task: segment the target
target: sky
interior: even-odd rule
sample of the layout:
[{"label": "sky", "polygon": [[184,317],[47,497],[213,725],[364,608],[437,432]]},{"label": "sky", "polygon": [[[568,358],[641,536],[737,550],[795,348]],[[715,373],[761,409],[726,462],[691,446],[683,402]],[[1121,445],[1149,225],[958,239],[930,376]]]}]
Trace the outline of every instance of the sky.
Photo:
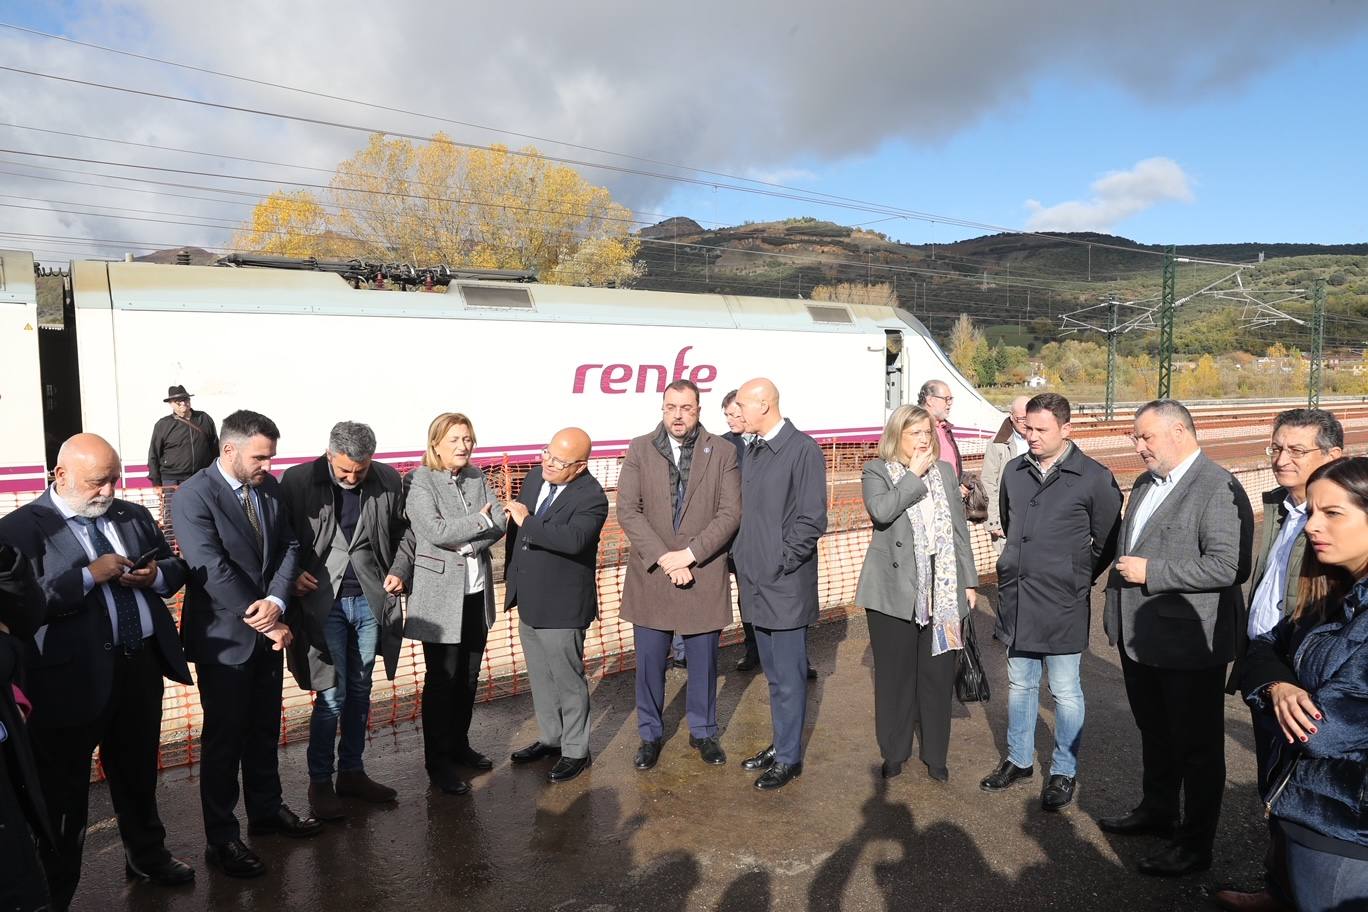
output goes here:
[{"label": "sky", "polygon": [[[959,222],[1026,230],[1102,231],[1149,243],[1368,242],[1368,117],[1368,4],[1343,0],[1228,0],[1022,4],[1016,0],[869,2],[698,2],[686,7],[607,0],[529,0],[516,4],[397,0],[382,7],[345,0],[244,0],[206,15],[202,5],[164,0],[0,0],[0,22],[118,49],[416,112],[383,111],[133,59],[0,27],[0,66],[426,136],[440,128],[459,141],[524,145],[530,140],[473,125],[530,135],[546,154],[574,159],[589,181],[605,185],[646,224],[676,214],[715,226],[803,215],[870,227],[911,243],[946,242],[988,232]],[[130,244],[225,246],[235,226],[275,181],[326,182],[326,174],[286,165],[329,169],[364,143],[365,133],[108,91],[0,69],[0,170],[0,245],[42,250],[43,259],[135,248]],[[37,157],[23,152],[205,172],[191,175]],[[133,146],[39,132],[19,126],[124,140]],[[265,159],[276,164],[228,161],[222,155]],[[814,193],[862,202],[824,204]],[[163,181],[136,185],[113,174]]]}]

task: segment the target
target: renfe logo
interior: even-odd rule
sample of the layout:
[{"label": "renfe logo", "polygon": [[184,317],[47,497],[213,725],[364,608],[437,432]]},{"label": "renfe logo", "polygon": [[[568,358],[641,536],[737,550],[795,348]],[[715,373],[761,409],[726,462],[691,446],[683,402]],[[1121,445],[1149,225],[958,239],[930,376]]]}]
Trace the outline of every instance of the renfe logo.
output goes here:
[{"label": "renfe logo", "polygon": [[590,374],[595,371],[599,372],[598,386],[601,393],[613,395],[628,393],[630,385],[635,377],[635,393],[646,393],[650,376],[655,376],[655,393],[663,393],[668,383],[681,379],[688,379],[695,383],[703,393],[711,390],[708,385],[716,379],[718,371],[716,365],[702,364],[690,367],[685,364],[686,355],[694,346],[684,346],[675,356],[672,373],[662,364],[642,364],[635,367],[624,363],[600,364],[580,364],[575,370],[572,394],[583,394]]}]

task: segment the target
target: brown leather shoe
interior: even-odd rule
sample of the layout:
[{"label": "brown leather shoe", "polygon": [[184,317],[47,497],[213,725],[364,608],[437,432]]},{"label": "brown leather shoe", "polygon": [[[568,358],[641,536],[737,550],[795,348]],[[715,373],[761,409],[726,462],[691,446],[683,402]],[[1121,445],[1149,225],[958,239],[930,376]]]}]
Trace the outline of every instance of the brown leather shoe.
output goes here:
[{"label": "brown leather shoe", "polygon": [[308,789],[308,799],[312,816],[319,820],[328,821],[342,820],[346,817],[345,809],[334,788],[333,781],[329,779],[324,781],[310,783]]},{"label": "brown leather shoe", "polygon": [[337,776],[336,789],[337,796],[352,797],[371,803],[387,803],[395,800],[397,796],[396,790],[373,781],[361,770],[339,771]]},{"label": "brown leather shoe", "polygon": [[1213,901],[1219,906],[1232,912],[1293,912],[1292,908],[1285,905],[1267,890],[1255,892],[1243,892],[1227,889],[1215,892],[1212,896]]}]

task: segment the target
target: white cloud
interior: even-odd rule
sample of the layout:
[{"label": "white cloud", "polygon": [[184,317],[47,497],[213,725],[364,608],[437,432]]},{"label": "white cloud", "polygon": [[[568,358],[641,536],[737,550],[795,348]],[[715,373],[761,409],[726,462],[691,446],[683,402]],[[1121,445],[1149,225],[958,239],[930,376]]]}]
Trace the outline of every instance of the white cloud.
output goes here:
[{"label": "white cloud", "polygon": [[1165,202],[1191,203],[1194,198],[1191,179],[1178,164],[1169,158],[1157,157],[1143,160],[1127,171],[1110,172],[1091,184],[1092,197],[1085,201],[1071,201],[1045,206],[1033,198],[1024,204],[1032,213],[1025,226],[1031,231],[1091,231],[1106,232],[1125,219]]}]

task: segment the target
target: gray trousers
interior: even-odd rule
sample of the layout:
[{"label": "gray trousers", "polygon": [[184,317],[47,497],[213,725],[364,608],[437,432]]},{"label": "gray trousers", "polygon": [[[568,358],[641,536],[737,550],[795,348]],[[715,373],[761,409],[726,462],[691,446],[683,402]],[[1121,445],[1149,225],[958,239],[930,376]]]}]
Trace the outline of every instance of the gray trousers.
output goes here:
[{"label": "gray trousers", "polygon": [[527,667],[540,734],[539,740],[546,745],[559,746],[564,757],[577,759],[589,756],[590,705],[588,685],[584,675],[583,658],[585,631],[580,629],[534,628],[520,621],[519,632]]}]

